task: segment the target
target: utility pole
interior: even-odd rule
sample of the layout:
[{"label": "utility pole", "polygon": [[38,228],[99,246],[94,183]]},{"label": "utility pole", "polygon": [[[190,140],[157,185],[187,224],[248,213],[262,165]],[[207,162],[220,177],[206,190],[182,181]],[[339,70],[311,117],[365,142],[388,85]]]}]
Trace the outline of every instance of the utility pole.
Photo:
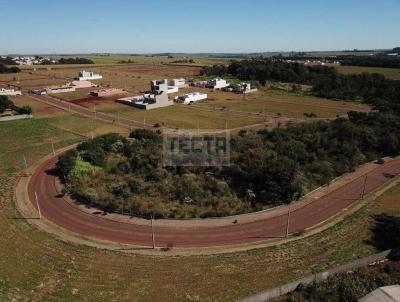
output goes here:
[{"label": "utility pole", "polygon": [[286,238],[288,238],[289,234],[290,219],[291,209],[291,203],[289,203],[288,208],[287,220],[286,229]]},{"label": "utility pole", "polygon": [[42,217],[40,208],[38,198],[36,190],[35,192],[34,192],[37,205],[39,215],[39,219],[43,218]]},{"label": "utility pole", "polygon": [[154,214],[152,214],[151,217],[151,223],[152,239],[152,248],[154,249],[156,248],[155,243],[154,225],[154,221],[153,223],[154,218]]},{"label": "utility pole", "polygon": [[25,169],[28,170],[28,167],[25,155],[23,155],[24,165],[25,165]]},{"label": "utility pole", "polygon": [[362,194],[361,199],[364,199],[366,185],[367,179],[367,174],[364,179],[363,186]]},{"label": "utility pole", "polygon": [[53,141],[51,142],[53,155],[55,155],[55,152],[54,145]]}]

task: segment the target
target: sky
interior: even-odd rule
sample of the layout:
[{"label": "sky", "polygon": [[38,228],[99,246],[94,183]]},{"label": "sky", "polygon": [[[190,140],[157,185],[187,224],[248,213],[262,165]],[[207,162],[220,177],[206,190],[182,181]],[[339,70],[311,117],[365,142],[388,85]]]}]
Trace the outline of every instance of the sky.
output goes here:
[{"label": "sky", "polygon": [[400,0],[233,0],[91,0],[0,0],[0,54],[63,54],[86,53],[155,53],[162,52],[211,53],[235,53],[283,51],[339,50],[350,49],[385,49],[400,46]]}]

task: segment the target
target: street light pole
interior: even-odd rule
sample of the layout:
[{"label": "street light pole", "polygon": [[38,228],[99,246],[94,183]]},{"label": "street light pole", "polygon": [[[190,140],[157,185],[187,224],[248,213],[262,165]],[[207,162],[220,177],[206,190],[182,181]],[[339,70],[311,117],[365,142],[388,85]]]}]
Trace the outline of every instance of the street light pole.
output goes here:
[{"label": "street light pole", "polygon": [[151,219],[151,223],[152,239],[152,248],[154,249],[156,248],[155,243],[155,237],[154,230],[154,226],[153,219],[154,221],[154,216],[152,213]]},{"label": "street light pole", "polygon": [[25,169],[28,170],[28,167],[25,155],[23,155],[24,165],[25,163]]},{"label": "street light pole", "polygon": [[39,215],[39,219],[43,218],[42,217],[39,203],[37,193],[36,191],[34,192],[37,205]]},{"label": "street light pole", "polygon": [[366,184],[367,180],[367,176],[366,175],[364,179],[363,186],[362,194],[361,198],[364,199]]},{"label": "street light pole", "polygon": [[290,221],[291,208],[291,204],[289,202],[288,209],[287,219],[286,228],[286,239],[289,235],[289,231]]}]

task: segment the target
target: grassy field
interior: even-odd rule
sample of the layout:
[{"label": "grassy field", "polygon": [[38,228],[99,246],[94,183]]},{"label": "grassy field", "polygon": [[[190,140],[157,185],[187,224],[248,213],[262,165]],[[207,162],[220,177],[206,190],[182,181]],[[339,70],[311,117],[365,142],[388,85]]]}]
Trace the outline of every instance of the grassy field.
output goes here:
[{"label": "grassy field", "polygon": [[169,128],[206,129],[218,129],[233,128],[260,123],[264,120],[260,117],[237,116],[224,112],[219,111],[215,112],[211,112],[195,109],[188,106],[179,106],[175,105],[148,111],[113,102],[106,102],[97,107],[98,111],[113,115],[117,118],[118,114],[122,117],[145,123],[149,125],[155,125],[157,122],[160,126],[164,126]]},{"label": "grassy field", "polygon": [[344,66],[337,66],[336,64],[335,68],[337,68],[339,72],[343,73],[344,74],[351,74],[370,73],[379,73],[385,75],[385,77],[397,80],[400,80],[400,69],[392,68],[380,68],[376,67]]},{"label": "grassy field", "polygon": [[[280,246],[233,254],[209,256],[175,257],[168,258],[133,255],[102,251],[82,246],[76,246],[64,243],[32,227],[24,220],[14,218],[19,217],[14,208],[13,177],[23,166],[22,154],[26,155],[29,164],[51,152],[51,142],[60,147],[82,140],[75,132],[87,134],[92,128],[87,119],[63,113],[52,118],[45,117],[4,123],[0,123],[0,136],[2,140],[0,147],[0,194],[2,202],[0,209],[0,300],[5,301],[163,301],[231,301],[314,272],[318,272],[374,252],[374,248],[365,242],[371,236],[369,228],[372,224],[371,214],[384,212],[395,213],[400,212],[400,187],[395,188],[373,203],[333,228],[304,240]],[[107,130],[109,126],[98,122],[95,127],[100,133]],[[21,98],[20,102],[30,102]]]},{"label": "grassy field", "polygon": [[209,99],[195,104],[204,107],[211,107],[217,109],[231,110],[255,113],[261,113],[267,116],[275,116],[279,114],[286,117],[299,118],[304,118],[304,113],[313,113],[320,118],[331,118],[340,115],[345,115],[348,111],[355,110],[367,110],[366,106],[361,104],[349,102],[343,102],[302,95],[298,95],[278,90],[268,90],[262,89],[257,92],[246,95],[244,99],[242,95],[228,92],[214,92],[204,89],[198,89],[190,88],[182,91],[190,92],[191,91],[201,91],[208,94]]}]

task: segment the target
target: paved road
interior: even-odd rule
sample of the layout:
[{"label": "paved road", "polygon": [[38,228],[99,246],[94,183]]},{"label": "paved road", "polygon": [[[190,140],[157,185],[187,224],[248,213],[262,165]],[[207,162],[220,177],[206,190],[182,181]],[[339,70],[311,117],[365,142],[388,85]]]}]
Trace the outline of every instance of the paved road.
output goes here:
[{"label": "paved road", "polygon": [[[151,246],[151,225],[139,225],[114,221],[98,216],[84,212],[69,203],[57,193],[55,182],[56,178],[47,172],[55,165],[57,158],[52,158],[43,163],[34,173],[28,185],[28,191],[31,202],[36,208],[35,195],[35,190],[37,193],[41,212],[43,217],[64,228],[73,232],[90,237],[121,243],[125,243],[143,246]],[[176,247],[202,247],[223,246],[256,242],[267,238],[284,237],[286,230],[287,215],[277,214],[258,221],[243,223],[239,223],[226,226],[214,227],[208,227],[178,228],[157,226],[157,220],[155,224],[156,241],[159,246],[164,246],[170,242]],[[390,175],[400,175],[400,157],[383,165],[377,165],[375,169],[315,201],[297,209],[292,212],[289,232],[293,233],[301,229],[309,228],[318,224],[337,214],[360,198],[365,187],[365,193],[373,191],[388,180]]]}]

